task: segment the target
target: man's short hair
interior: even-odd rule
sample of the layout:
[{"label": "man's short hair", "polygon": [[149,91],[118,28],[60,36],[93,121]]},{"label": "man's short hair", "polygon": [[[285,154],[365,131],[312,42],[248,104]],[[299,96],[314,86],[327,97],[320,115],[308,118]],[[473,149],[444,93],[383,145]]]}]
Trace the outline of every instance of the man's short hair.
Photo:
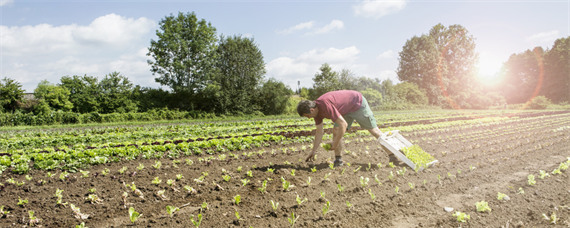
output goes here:
[{"label": "man's short hair", "polygon": [[303,116],[303,114],[310,114],[310,109],[316,107],[316,103],[314,101],[308,100],[303,100],[299,102],[297,107],[297,111],[300,116]]}]

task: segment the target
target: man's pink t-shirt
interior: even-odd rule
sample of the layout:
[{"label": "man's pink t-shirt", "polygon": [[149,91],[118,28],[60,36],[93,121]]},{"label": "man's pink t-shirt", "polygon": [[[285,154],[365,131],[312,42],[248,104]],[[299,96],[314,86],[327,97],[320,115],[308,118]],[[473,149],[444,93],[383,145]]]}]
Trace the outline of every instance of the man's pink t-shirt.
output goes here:
[{"label": "man's pink t-shirt", "polygon": [[324,94],[318,98],[315,102],[319,110],[317,116],[314,118],[316,126],[322,123],[324,118],[330,119],[334,122],[341,116],[358,110],[361,106],[362,102],[362,95],[359,91],[345,90],[341,90],[337,91],[332,91]]}]

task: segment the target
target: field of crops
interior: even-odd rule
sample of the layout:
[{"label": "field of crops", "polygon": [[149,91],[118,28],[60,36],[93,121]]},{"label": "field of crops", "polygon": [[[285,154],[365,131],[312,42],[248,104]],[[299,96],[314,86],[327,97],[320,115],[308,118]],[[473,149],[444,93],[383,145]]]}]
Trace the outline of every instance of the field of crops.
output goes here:
[{"label": "field of crops", "polygon": [[[99,126],[64,126],[36,128],[0,128],[0,227],[42,226],[47,227],[121,227],[133,225],[139,227],[442,227],[570,227],[570,133],[570,111],[455,111],[432,111],[378,112],[376,117],[382,131],[399,130],[402,135],[435,157],[439,162],[423,171],[415,172],[382,149],[379,143],[365,130],[355,127],[345,135],[343,155],[345,166],[334,168],[330,165],[333,154],[320,148],[315,163],[303,162],[312,147],[314,124],[312,120],[297,117],[277,118],[267,117],[251,120],[139,123]],[[325,122],[325,142],[331,142],[331,122]]]}]

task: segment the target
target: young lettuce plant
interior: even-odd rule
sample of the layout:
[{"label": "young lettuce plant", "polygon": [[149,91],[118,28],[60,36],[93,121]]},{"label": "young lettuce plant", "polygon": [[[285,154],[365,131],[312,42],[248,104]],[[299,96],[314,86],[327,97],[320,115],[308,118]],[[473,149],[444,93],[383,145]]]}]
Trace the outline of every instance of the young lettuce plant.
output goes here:
[{"label": "young lettuce plant", "polygon": [[455,216],[458,222],[462,222],[463,223],[470,219],[470,215],[467,214],[459,211],[457,211],[452,215]]},{"label": "young lettuce plant", "polygon": [[169,216],[169,217],[173,217],[173,215],[175,212],[181,210],[177,207],[168,205],[167,207],[166,205],[166,210]]},{"label": "young lettuce plant", "polygon": [[322,213],[323,217],[330,212],[331,212],[330,207],[330,201],[327,200],[325,204],[322,209]]},{"label": "young lettuce plant", "polygon": [[138,212],[137,213],[133,207],[130,207],[128,213],[129,211],[129,218],[132,223],[135,223],[137,219],[141,216],[143,215]]},{"label": "young lettuce plant", "polygon": [[528,184],[531,185],[531,186],[536,184],[535,177],[535,176],[531,174],[529,175],[528,176]]},{"label": "young lettuce plant", "polygon": [[234,195],[234,203],[235,205],[239,205],[239,204],[241,201],[241,196],[240,195],[236,195],[235,197]]},{"label": "young lettuce plant", "polygon": [[35,212],[31,210],[29,212],[28,210],[29,218],[29,223],[27,223],[31,226],[34,226],[40,223],[40,219],[34,216]]},{"label": "young lettuce plant", "polygon": [[288,220],[291,226],[291,228],[293,228],[296,222],[299,218],[301,216],[298,216],[296,217],[293,211],[291,214],[291,218],[288,218]]},{"label": "young lettuce plant", "polygon": [[73,214],[74,212],[74,217],[78,219],[83,219],[81,220],[87,219],[90,215],[82,213],[81,214],[80,208],[75,206],[74,204],[70,204],[70,209],[71,207]]},{"label": "young lettuce plant", "polygon": [[484,201],[479,201],[481,202],[476,202],[476,206],[477,212],[491,212],[491,208],[488,206],[488,202]]},{"label": "young lettuce plant", "polygon": [[195,218],[194,215],[191,215],[190,219],[192,223],[193,223],[196,228],[200,228],[198,227],[202,224],[201,223],[203,217],[201,213],[197,215],[197,219],[195,221],[194,218]]},{"label": "young lettuce plant", "polygon": [[306,198],[306,197],[303,199],[301,199],[301,196],[300,198],[298,194],[296,197],[296,201],[298,204],[298,206],[300,206],[309,199]]},{"label": "young lettuce plant", "polygon": [[503,200],[508,200],[506,201],[510,200],[510,197],[508,195],[498,192],[497,197],[497,199],[502,201]]}]

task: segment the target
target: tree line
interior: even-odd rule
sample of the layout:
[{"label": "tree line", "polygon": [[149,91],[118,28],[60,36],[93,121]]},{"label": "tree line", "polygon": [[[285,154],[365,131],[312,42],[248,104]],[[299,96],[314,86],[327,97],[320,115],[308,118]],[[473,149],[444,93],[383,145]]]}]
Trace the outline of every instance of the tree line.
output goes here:
[{"label": "tree line", "polygon": [[[134,84],[119,72],[109,73],[100,80],[94,76],[63,76],[58,83],[40,82],[34,92],[35,99],[25,99],[19,83],[7,77],[0,80],[0,112],[8,113],[17,111],[39,115],[57,111],[80,113],[122,113],[145,112],[150,110],[165,109],[220,114],[281,114],[291,109],[293,91],[283,83],[273,78],[265,79],[265,65],[262,53],[253,39],[240,36],[217,36],[215,27],[203,19],[198,19],[195,13],[180,13],[176,15],[171,14],[160,21],[156,32],[157,40],[151,40],[147,55],[151,58],[148,62],[156,82],[170,89],[142,87]],[[314,85],[295,92],[304,99],[315,99],[329,91],[343,89],[360,90],[373,106],[380,106],[385,109],[402,109],[427,105],[448,108],[487,108],[491,106],[529,102],[534,96],[566,105],[570,99],[570,56],[570,37],[557,39],[551,49],[545,50],[539,47],[513,55],[505,62],[501,71],[502,81],[491,87],[485,86],[476,80],[478,55],[475,51],[475,38],[461,25],[444,26],[438,23],[425,34],[409,38],[399,53],[399,64],[396,72],[400,82],[396,84],[388,79],[383,81],[355,75],[347,68],[336,72],[325,62],[313,78]]]}]

